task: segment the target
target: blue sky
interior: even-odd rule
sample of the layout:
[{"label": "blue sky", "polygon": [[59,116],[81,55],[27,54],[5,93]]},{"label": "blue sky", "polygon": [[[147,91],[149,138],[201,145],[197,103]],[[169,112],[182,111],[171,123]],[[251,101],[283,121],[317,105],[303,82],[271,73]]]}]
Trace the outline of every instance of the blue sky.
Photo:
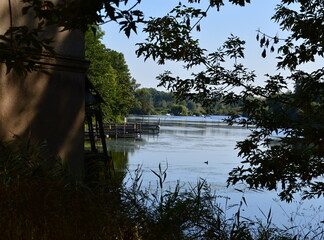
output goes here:
[{"label": "blue sky", "polygon": [[[203,19],[201,23],[201,32],[195,32],[193,37],[200,40],[200,46],[211,52],[215,51],[227,38],[231,34],[235,35],[246,41],[245,59],[242,63],[250,70],[255,70],[257,77],[257,83],[260,84],[265,80],[264,74],[276,74],[276,63],[275,54],[269,54],[267,58],[262,58],[258,42],[256,40],[256,30],[258,29],[270,35],[275,35],[278,33],[280,38],[287,36],[280,31],[278,24],[274,22],[271,18],[274,13],[274,9],[280,0],[252,0],[251,3],[243,7],[232,5],[226,1],[225,6],[218,11],[214,8],[208,12],[207,18]],[[103,43],[109,48],[123,53],[132,75],[142,87],[156,87],[158,83],[156,76],[162,73],[166,70],[170,70],[174,75],[182,77],[189,77],[192,72],[200,69],[185,70],[180,63],[168,62],[164,65],[159,65],[150,59],[144,62],[143,58],[137,58],[135,53],[136,47],[135,43],[143,42],[146,36],[141,32],[141,28],[138,29],[138,34],[133,34],[128,39],[126,35],[119,31],[119,27],[114,23],[109,23],[101,26],[105,33]],[[143,0],[138,8],[142,10],[146,16],[162,16],[169,12],[180,1],[170,0]],[[201,9],[206,9],[206,5],[200,4]],[[183,4],[187,4],[187,1],[182,1]]]}]

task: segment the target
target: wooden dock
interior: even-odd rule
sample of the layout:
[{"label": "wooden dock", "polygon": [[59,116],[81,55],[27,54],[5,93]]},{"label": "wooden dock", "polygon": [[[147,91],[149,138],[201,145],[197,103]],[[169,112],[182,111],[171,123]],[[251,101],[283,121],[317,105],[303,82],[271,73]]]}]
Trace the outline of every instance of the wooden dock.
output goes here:
[{"label": "wooden dock", "polygon": [[158,134],[161,127],[157,124],[139,123],[120,123],[122,124],[114,123],[105,123],[103,127],[104,127],[104,131],[107,137],[112,138],[140,138],[142,133],[143,134]]}]

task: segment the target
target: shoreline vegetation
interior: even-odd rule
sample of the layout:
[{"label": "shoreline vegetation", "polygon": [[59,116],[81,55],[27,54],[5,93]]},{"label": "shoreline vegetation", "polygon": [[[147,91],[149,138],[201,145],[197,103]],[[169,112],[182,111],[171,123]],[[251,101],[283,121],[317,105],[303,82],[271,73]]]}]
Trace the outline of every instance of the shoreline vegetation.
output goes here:
[{"label": "shoreline vegetation", "polygon": [[168,114],[178,116],[193,115],[197,116],[212,115],[233,115],[242,114],[239,104],[224,104],[221,100],[208,107],[202,105],[202,103],[187,99],[181,101],[177,99],[175,93],[170,92],[160,91],[154,88],[140,88],[140,85],[131,75],[123,54],[108,48],[101,42],[104,34],[100,27],[95,26],[96,34],[89,30],[85,34],[86,52],[86,59],[90,61],[89,71],[87,76],[101,96],[105,103],[102,108],[104,119],[111,122],[122,122],[123,118],[129,114],[144,115],[164,115]]},{"label": "shoreline vegetation", "polygon": [[[230,116],[224,115],[201,115],[203,116],[189,115],[178,116],[176,115],[167,114],[165,115],[129,115],[126,119],[127,122],[136,122],[155,123],[159,124],[160,123],[174,122],[179,123],[183,122],[184,123],[204,123],[220,125],[229,125],[227,121],[228,120],[230,119]],[[236,121],[237,122],[246,118],[242,117],[238,117]],[[233,120],[233,124],[235,123]]]},{"label": "shoreline vegetation", "polygon": [[139,167],[132,176],[130,186],[126,187],[123,182],[124,173],[112,170],[97,159],[86,164],[88,170],[82,179],[72,178],[59,159],[51,154],[45,143],[39,143],[17,137],[16,141],[8,143],[0,142],[0,169],[1,215],[0,222],[1,226],[0,239],[134,239],[233,239],[323,239],[324,235],[322,225],[306,230],[298,227],[280,228],[271,223],[271,218],[274,213],[269,212],[264,214],[265,219],[247,219],[242,216],[241,208],[246,203],[244,195],[238,204],[227,207],[236,209],[234,216],[226,217],[226,209],[221,208],[217,202],[218,196],[212,192],[207,182],[203,180],[187,189],[182,189],[180,181],[173,189],[165,189],[165,181],[167,177],[167,169],[162,169],[160,165],[158,170],[153,172],[159,182],[154,191],[141,190],[142,171]]},{"label": "shoreline vegetation", "polygon": [[214,107],[203,107],[202,104],[193,101],[188,99],[187,100],[177,101],[173,93],[169,92],[159,91],[153,88],[139,88],[135,90],[135,102],[133,107],[128,111],[132,115],[163,115],[186,116],[194,116],[217,115],[221,115],[242,114],[238,105],[226,105],[220,101],[212,106]]},{"label": "shoreline vegetation", "polygon": [[[85,37],[85,56],[91,63],[87,75],[106,103],[102,109],[105,120],[119,122],[128,114],[171,114],[177,116],[227,115],[246,116],[253,121],[256,127],[249,137],[236,144],[243,165],[233,169],[229,174],[228,182],[234,185],[242,181],[254,188],[277,190],[277,184],[281,184],[280,198],[289,202],[298,191],[306,198],[322,198],[324,194],[324,183],[320,181],[324,174],[324,124],[324,73],[322,65],[317,65],[323,58],[324,17],[323,12],[323,0],[280,0],[274,10],[271,20],[278,24],[277,35],[258,29],[256,37],[263,59],[273,53],[277,63],[274,75],[267,74],[261,84],[255,71],[244,66],[246,42],[233,35],[214,49],[203,49],[193,35],[194,31],[201,32],[200,23],[211,7],[220,10],[224,0],[211,1],[207,9],[189,4],[200,2],[191,0],[187,6],[180,3],[162,17],[145,15],[139,1],[133,5],[127,5],[127,1],[65,1],[61,4],[53,4],[49,1],[25,1],[27,5],[21,7],[27,21],[20,26],[13,25],[11,12],[17,8],[9,2],[5,17],[9,17],[0,37],[1,62],[6,69],[2,73],[10,74],[14,71],[13,78],[25,77],[30,73],[42,70],[39,65],[41,55],[56,57],[56,45],[61,45],[56,34],[47,36],[53,29],[61,28],[66,31],[80,30],[84,32],[91,26]],[[324,239],[324,222],[322,218],[316,225],[300,226],[296,223],[288,227],[275,226],[272,221],[273,212],[261,210],[265,219],[247,219],[242,214],[242,206],[249,204],[243,196],[238,203],[231,206],[237,210],[232,216],[226,217],[226,209],[219,206],[217,198],[204,179],[188,189],[182,189],[180,182],[171,189],[164,188],[168,169],[151,170],[158,180],[156,191],[141,190],[142,172],[140,168],[136,170],[129,186],[124,185],[124,172],[119,172],[99,159],[86,159],[85,175],[75,176],[51,150],[55,151],[60,145],[36,141],[16,136],[15,140],[8,142],[0,141],[0,239],[108,239],[141,240],[160,239],[281,240]],[[136,32],[137,26],[144,23],[142,31],[149,36],[141,43],[137,43],[136,55],[163,65],[168,61],[181,63],[188,70],[202,65],[202,70],[194,71],[189,78],[174,75],[168,70],[157,77],[160,86],[172,91],[177,100],[170,94],[140,87],[131,75],[123,54],[108,48],[101,42],[104,33],[96,26],[109,22],[115,22],[127,37]],[[35,109],[32,125],[37,124],[39,119],[50,127],[51,122],[41,118],[47,114],[39,106],[47,102],[40,102]],[[283,132],[280,144],[272,144],[271,138],[274,133]],[[229,3],[244,7],[251,0],[231,0]],[[71,138],[70,134],[65,134],[61,139],[54,141],[62,144]],[[72,111],[78,112],[83,105],[81,101]],[[53,97],[45,91],[40,100]],[[57,107],[61,110],[70,106],[58,103]],[[25,94],[24,83],[17,87]],[[34,20],[28,21],[30,14],[34,15]],[[81,57],[84,48],[79,48]],[[310,68],[302,67],[310,63]],[[5,81],[12,78],[9,74]]]}]

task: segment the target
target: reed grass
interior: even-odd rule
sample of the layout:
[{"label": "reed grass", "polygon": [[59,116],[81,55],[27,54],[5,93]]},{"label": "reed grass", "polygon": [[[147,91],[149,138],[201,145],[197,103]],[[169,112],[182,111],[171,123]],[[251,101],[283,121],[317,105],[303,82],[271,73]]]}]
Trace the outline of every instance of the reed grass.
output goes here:
[{"label": "reed grass", "polygon": [[[251,239],[276,239],[280,240],[299,239],[312,239],[310,234],[303,236],[289,233],[289,229],[279,229],[271,223],[271,212],[267,213],[265,222],[246,219],[241,216],[241,208],[245,203],[244,196],[236,206],[237,210],[233,217],[227,218],[225,212],[217,202],[218,196],[213,193],[206,181],[202,180],[187,189],[183,189],[179,181],[173,189],[164,189],[165,181],[167,177],[167,170],[160,167],[158,171],[153,171],[159,181],[155,191],[143,190],[141,184],[142,172],[139,167],[133,174],[131,186],[127,187],[122,183],[123,176],[114,172],[102,162],[96,161],[88,163],[88,171],[83,181],[72,178],[64,167],[60,164],[60,160],[49,152],[45,143],[35,142],[17,137],[15,141],[8,143],[0,141],[0,224],[1,228],[0,239],[35,239],[39,240],[94,239],[154,240],[159,239],[217,239],[222,240]],[[323,233],[313,239],[323,239]]]}]

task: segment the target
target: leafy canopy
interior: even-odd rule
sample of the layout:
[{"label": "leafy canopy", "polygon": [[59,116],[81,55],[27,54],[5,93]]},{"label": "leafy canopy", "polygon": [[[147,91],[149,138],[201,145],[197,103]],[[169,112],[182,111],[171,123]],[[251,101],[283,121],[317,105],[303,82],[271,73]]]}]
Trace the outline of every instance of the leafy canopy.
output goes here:
[{"label": "leafy canopy", "polygon": [[[239,154],[243,159],[242,165],[232,170],[228,179],[228,184],[233,184],[242,181],[252,188],[274,190],[279,190],[281,199],[291,201],[294,193],[302,191],[304,198],[320,197],[324,195],[324,184],[322,180],[324,172],[324,68],[311,72],[305,72],[297,69],[301,64],[311,62],[323,60],[324,35],[324,2],[319,0],[301,1],[283,1],[277,6],[273,19],[279,23],[282,29],[290,32],[289,38],[281,40],[276,36],[272,37],[258,31],[257,38],[263,51],[261,56],[265,57],[268,49],[273,52],[277,43],[278,47],[278,70],[289,68],[291,75],[285,78],[280,74],[272,76],[268,75],[264,87],[253,84],[257,76],[246,68],[239,62],[244,56],[244,41],[232,35],[217,51],[207,54],[196,45],[197,50],[194,54],[190,50],[186,51],[186,56],[181,58],[188,68],[198,64],[205,66],[205,70],[198,73],[192,74],[193,78],[187,79],[172,76],[171,72],[166,72],[158,77],[161,85],[166,87],[172,91],[181,99],[189,98],[208,106],[220,100],[227,104],[241,104],[241,110],[247,118],[242,119],[237,116],[233,116],[228,120],[230,124],[236,122],[244,126],[253,125],[250,136],[245,140],[237,143]],[[229,69],[223,66],[225,61],[233,60],[233,67]],[[295,88],[292,92],[288,88],[289,84],[293,84]],[[299,11],[288,8],[294,3],[294,9],[298,6]],[[163,47],[167,50],[168,46]]]},{"label": "leafy canopy", "polygon": [[[99,0],[95,1],[91,0],[62,0],[55,3],[49,0],[21,0],[22,4],[22,14],[33,16],[37,27],[29,28],[25,25],[19,26],[10,26],[5,33],[0,33],[0,61],[6,64],[8,74],[12,69],[24,76],[29,72],[39,70],[36,63],[44,54],[48,55],[55,56],[55,51],[51,45],[53,36],[45,37],[41,34],[50,26],[55,26],[64,31],[69,30],[80,30],[84,32],[88,30],[88,26],[99,25],[113,22],[119,25],[121,30],[129,37],[132,32],[136,33],[138,24],[144,24],[148,26],[152,24],[153,19],[148,20],[144,18],[144,13],[139,8],[141,0]],[[222,0],[209,0],[210,7],[217,7],[218,10],[224,4]],[[229,2],[243,6],[250,0],[229,0]],[[188,0],[189,3],[199,3],[201,0]],[[202,10],[192,10],[198,14],[205,14]],[[97,29],[93,27],[93,32]],[[177,33],[183,34],[181,31]]]},{"label": "leafy canopy", "polygon": [[[279,189],[281,198],[290,201],[294,193],[302,191],[305,197],[324,196],[324,184],[321,180],[324,174],[324,91],[323,68],[310,72],[305,72],[298,69],[301,64],[323,60],[324,34],[324,2],[320,0],[281,0],[274,13],[273,20],[279,23],[282,29],[290,33],[287,39],[280,39],[276,36],[269,36],[259,31],[257,37],[262,49],[262,56],[266,57],[268,49],[273,52],[277,47],[278,69],[288,68],[292,74],[286,78],[281,75],[269,76],[264,87],[253,84],[257,76],[239,62],[244,56],[244,41],[232,35],[226,43],[214,52],[208,54],[206,50],[200,48],[198,40],[192,38],[191,33],[194,29],[200,31],[200,20],[206,16],[209,9],[215,7],[218,11],[225,2],[221,0],[210,0],[208,10],[195,9],[180,3],[166,16],[158,18],[154,17],[145,19],[142,11],[135,9],[139,6],[140,0],[128,8],[121,8],[129,5],[127,0],[100,1],[82,0],[64,0],[55,5],[49,1],[35,0],[22,0],[26,5],[22,12],[34,11],[35,17],[39,22],[39,30],[26,30],[25,26],[10,28],[5,34],[0,36],[1,61],[6,63],[9,71],[13,69],[22,72],[35,70],[33,60],[45,50],[50,52],[50,39],[41,39],[38,34],[45,28],[53,24],[67,30],[79,29],[86,31],[88,24],[101,24],[107,22],[116,22],[127,36],[136,31],[138,23],[144,23],[144,30],[148,35],[145,42],[138,44],[137,55],[155,59],[162,65],[166,60],[182,61],[188,69],[196,65],[205,65],[205,70],[194,74],[192,79],[182,79],[167,72],[159,76],[161,84],[175,92],[179,99],[191,99],[209,106],[219,99],[226,104],[239,104],[247,119],[238,119],[233,115],[229,122],[237,121],[244,126],[251,124],[255,126],[247,140],[238,143],[239,154],[243,159],[242,166],[233,169],[228,180],[229,185],[243,180],[252,188]],[[250,0],[228,0],[243,7]],[[223,66],[224,61],[233,61],[233,67],[229,69]],[[291,82],[295,87],[294,91],[288,91],[288,86]],[[274,141],[273,133],[281,134],[277,141]],[[188,0],[188,3],[199,3],[199,0]],[[233,91],[237,87],[241,91]]]},{"label": "leafy canopy", "polygon": [[90,61],[90,64],[87,76],[102,96],[105,102],[102,107],[105,119],[113,121],[119,121],[128,113],[134,102],[134,91],[132,88],[132,80],[135,85],[135,80],[131,78],[128,67],[125,61],[123,54],[107,48],[100,42],[104,34],[98,26],[96,35],[90,30],[85,33],[86,59]]}]

